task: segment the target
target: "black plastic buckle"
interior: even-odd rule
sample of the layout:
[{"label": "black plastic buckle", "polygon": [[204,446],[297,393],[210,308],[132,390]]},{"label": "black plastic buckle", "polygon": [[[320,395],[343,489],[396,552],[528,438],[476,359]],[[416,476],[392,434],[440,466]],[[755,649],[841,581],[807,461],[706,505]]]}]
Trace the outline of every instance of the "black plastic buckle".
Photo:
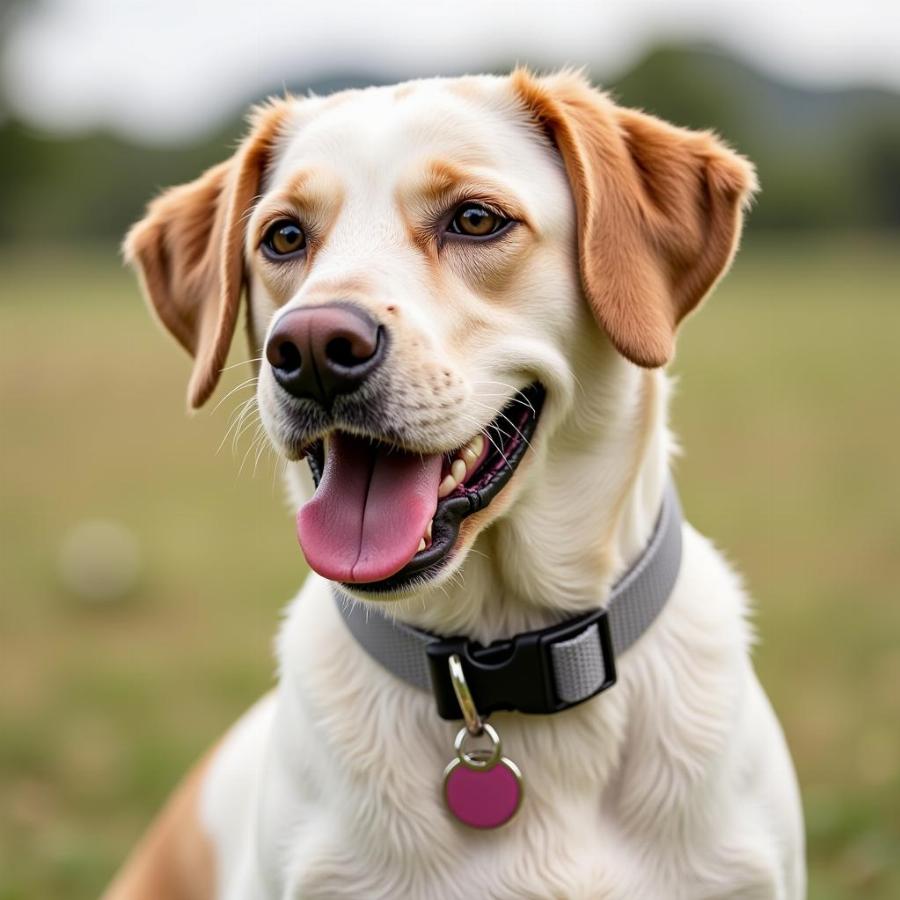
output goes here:
[{"label": "black plastic buckle", "polygon": [[[484,716],[498,710],[511,710],[534,714],[547,714],[559,712],[577,705],[611,687],[616,682],[616,670],[607,610],[600,609],[585,616],[545,629],[520,634],[511,639],[497,641],[485,647],[465,638],[440,639],[428,644],[427,650],[432,686],[440,717],[449,721],[463,718],[449,676],[448,658],[453,654],[459,654],[466,680],[479,713]],[[557,695],[550,646],[578,636],[595,623],[597,627],[605,669],[605,680],[593,693],[576,701],[565,701]]]}]

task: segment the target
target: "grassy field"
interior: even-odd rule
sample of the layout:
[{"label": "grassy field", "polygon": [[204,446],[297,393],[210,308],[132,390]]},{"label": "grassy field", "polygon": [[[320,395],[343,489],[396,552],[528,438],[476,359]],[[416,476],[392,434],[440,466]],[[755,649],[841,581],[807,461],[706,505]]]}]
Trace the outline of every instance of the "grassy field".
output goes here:
[{"label": "grassy field", "polygon": [[[304,568],[269,457],[240,466],[251,436],[215,453],[242,392],[189,422],[183,413],[187,360],[150,323],[131,279],[104,248],[72,248],[51,253],[7,250],[0,258],[0,452],[2,456],[0,551],[0,900],[94,897],[182,771],[272,679],[271,643],[281,607],[301,582]],[[758,668],[784,725],[800,774],[808,822],[812,898],[823,900],[900,897],[900,554],[900,402],[900,256],[896,240],[857,237],[803,242],[784,239],[749,246],[713,301],[684,331],[675,368],[680,380],[672,417],[686,451],[676,468],[688,516],[738,562],[757,600]],[[141,568],[133,587],[115,600],[87,599],[72,588],[59,559],[80,524],[98,518],[121,525],[136,538]],[[229,372],[231,386],[246,375]]]}]

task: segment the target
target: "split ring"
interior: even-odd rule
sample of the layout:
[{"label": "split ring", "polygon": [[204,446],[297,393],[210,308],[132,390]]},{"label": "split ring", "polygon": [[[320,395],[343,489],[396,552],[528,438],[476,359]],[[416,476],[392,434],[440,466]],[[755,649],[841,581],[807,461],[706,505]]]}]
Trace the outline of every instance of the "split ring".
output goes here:
[{"label": "split ring", "polygon": [[454,743],[454,747],[461,763],[470,769],[477,770],[491,769],[501,759],[502,747],[500,738],[496,730],[488,722],[482,722],[483,731],[491,740],[491,749],[479,748],[469,751],[464,751],[465,739],[471,735],[466,726],[461,728],[457,734]]}]

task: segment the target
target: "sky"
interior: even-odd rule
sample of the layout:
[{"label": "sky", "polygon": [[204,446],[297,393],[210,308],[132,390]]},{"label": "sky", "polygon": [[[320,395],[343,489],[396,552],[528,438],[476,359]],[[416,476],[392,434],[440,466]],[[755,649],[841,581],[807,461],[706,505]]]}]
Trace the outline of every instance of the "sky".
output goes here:
[{"label": "sky", "polygon": [[799,84],[833,86],[858,83],[900,89],[900,0],[591,0],[316,0],[32,0],[25,0],[10,14],[0,65],[0,81],[8,107],[32,124],[55,131],[75,133],[103,127],[137,140],[156,142],[187,141],[223,121],[263,91],[353,70],[392,80],[427,74],[455,74],[518,61],[544,67],[587,64],[610,81],[658,42],[712,42],[774,75]]}]

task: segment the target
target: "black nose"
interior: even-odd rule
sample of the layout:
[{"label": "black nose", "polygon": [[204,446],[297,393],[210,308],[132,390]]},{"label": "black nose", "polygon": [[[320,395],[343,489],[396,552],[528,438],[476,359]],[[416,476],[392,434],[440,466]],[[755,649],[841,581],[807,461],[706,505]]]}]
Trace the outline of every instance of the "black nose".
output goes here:
[{"label": "black nose", "polygon": [[384,356],[384,331],[370,315],[357,307],[342,302],[313,307],[293,309],[283,314],[276,324],[266,346],[266,356],[278,384],[294,397],[314,399],[329,407],[336,395],[352,392],[379,366]]}]

